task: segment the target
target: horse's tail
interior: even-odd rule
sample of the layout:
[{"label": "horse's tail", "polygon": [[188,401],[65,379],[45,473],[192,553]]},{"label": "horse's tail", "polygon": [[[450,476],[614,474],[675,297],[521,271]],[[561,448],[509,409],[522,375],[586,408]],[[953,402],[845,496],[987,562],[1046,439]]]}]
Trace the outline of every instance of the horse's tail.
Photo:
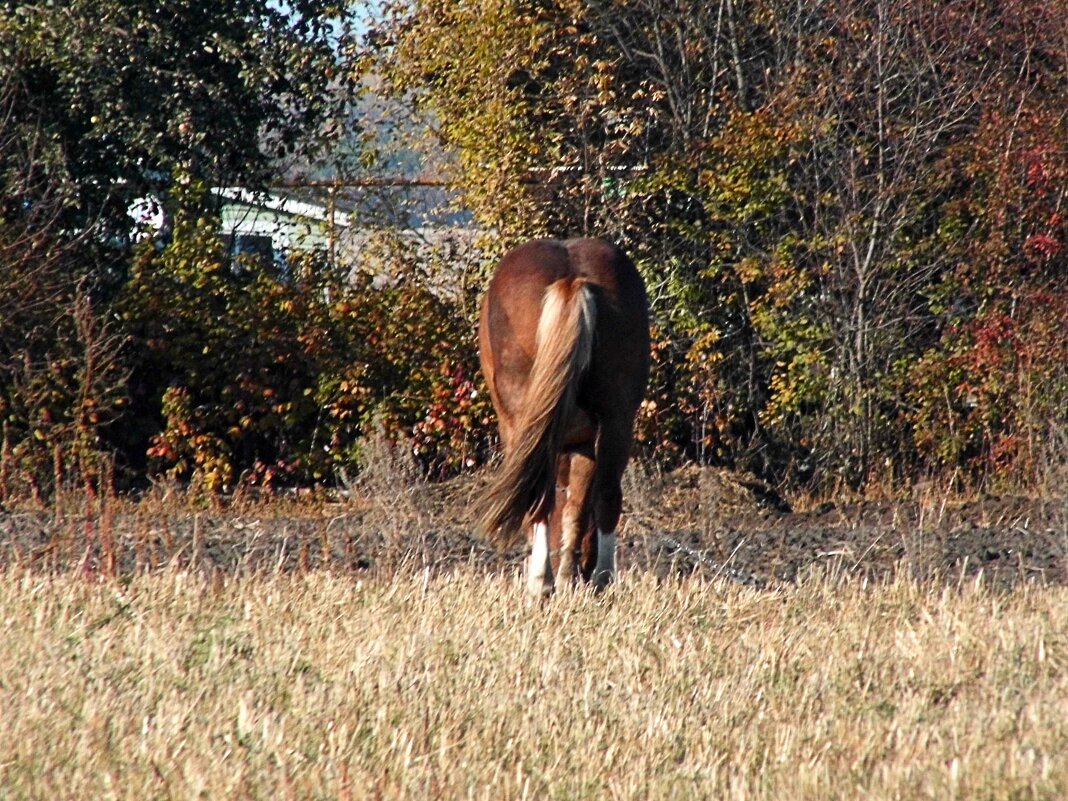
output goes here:
[{"label": "horse's tail", "polygon": [[526,517],[545,518],[551,513],[556,489],[556,462],[570,421],[575,416],[577,388],[590,363],[596,319],[595,293],[586,279],[565,279],[552,283],[545,291],[536,337],[537,349],[523,402],[503,464],[483,498],[481,509],[482,526],[488,537],[501,547],[509,547],[518,539]]}]

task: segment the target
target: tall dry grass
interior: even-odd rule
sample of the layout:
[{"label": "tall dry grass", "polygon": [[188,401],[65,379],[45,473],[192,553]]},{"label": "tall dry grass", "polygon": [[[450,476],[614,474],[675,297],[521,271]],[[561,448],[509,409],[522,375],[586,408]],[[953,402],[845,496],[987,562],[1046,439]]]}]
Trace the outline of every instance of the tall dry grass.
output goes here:
[{"label": "tall dry grass", "polygon": [[518,580],[464,567],[442,574],[402,572],[368,578],[327,570],[199,574],[166,568],[121,581],[91,580],[71,571],[45,575],[10,566],[0,577],[0,798],[600,798],[908,799],[919,798],[1050,799],[1068,797],[1068,589],[1024,585],[1011,594],[998,594],[970,583],[954,589],[902,580],[868,588],[822,575],[771,592],[695,580],[658,584],[648,574],[632,573],[601,598],[574,592],[537,609],[524,603]]}]

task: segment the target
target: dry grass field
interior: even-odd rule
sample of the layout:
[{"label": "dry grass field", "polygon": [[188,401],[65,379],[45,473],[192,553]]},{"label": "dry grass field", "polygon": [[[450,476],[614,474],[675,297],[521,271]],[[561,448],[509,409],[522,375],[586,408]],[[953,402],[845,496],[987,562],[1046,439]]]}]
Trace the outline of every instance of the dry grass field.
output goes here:
[{"label": "dry grass field", "polygon": [[430,578],[400,574],[387,581],[326,573],[203,577],[176,570],[138,577],[127,584],[8,571],[0,584],[0,686],[5,735],[0,739],[0,793],[6,798],[794,798],[1064,798],[1068,791],[1068,590],[1026,587],[1006,596],[974,587],[945,588],[900,581],[868,588],[816,576],[786,590],[759,591],[701,579],[658,583],[647,575],[628,575],[602,599],[579,592],[536,610],[523,603],[518,581],[462,570]]},{"label": "dry grass field", "polygon": [[[881,547],[862,538],[830,559],[818,554],[781,581],[773,568],[748,585],[726,570],[695,570],[694,557],[730,547],[732,528],[704,521],[693,536],[702,551],[679,542],[669,571],[647,545],[659,536],[637,527],[623,553],[622,579],[600,598],[578,590],[535,608],[522,598],[517,555],[495,556],[473,544],[445,547],[455,533],[441,517],[449,499],[421,502],[395,488],[396,495],[312,511],[278,503],[213,513],[142,504],[79,514],[6,514],[0,534],[0,799],[417,798],[1058,799],[1068,797],[1068,588],[1049,570],[1038,575],[1021,556],[1011,586],[953,562],[940,572],[916,557],[924,532],[908,517],[913,542],[887,522],[878,536],[889,543],[876,568],[863,565]],[[634,525],[673,504],[642,497],[630,512]],[[783,547],[789,539],[779,530],[760,542]],[[901,568],[882,567],[891,551]],[[846,543],[841,526],[827,540]]]}]

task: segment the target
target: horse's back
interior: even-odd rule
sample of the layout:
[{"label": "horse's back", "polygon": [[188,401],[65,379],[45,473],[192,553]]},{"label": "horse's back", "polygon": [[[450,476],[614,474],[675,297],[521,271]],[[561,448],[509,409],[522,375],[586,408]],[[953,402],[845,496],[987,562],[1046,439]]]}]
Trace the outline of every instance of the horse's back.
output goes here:
[{"label": "horse's back", "polygon": [[539,297],[549,285],[563,278],[583,278],[603,290],[616,305],[642,311],[643,319],[647,313],[644,287],[635,266],[623,251],[614,244],[600,239],[583,238],[564,241],[544,239],[530,241],[511,250],[502,259],[489,286],[489,298],[512,307],[527,305],[527,294]]}]

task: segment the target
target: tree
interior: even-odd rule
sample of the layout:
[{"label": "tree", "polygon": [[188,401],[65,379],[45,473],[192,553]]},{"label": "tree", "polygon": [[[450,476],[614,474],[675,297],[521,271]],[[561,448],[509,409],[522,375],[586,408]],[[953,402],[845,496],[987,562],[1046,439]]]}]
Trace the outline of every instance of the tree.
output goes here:
[{"label": "tree", "polygon": [[0,4],[0,401],[4,438],[2,474],[10,474],[12,463],[40,493],[69,475],[95,473],[93,452],[107,449],[106,424],[127,415],[150,420],[158,411],[127,403],[154,380],[143,372],[145,343],[122,328],[108,308],[129,274],[130,200],[152,193],[171,207],[194,194],[172,191],[184,184],[204,186],[264,182],[280,159],[316,151],[337,132],[335,115],[351,98],[337,73],[331,19],[341,8],[319,0],[298,0],[286,6],[249,0],[221,5],[129,0],[73,0],[67,3],[37,2]]},{"label": "tree", "polygon": [[5,3],[0,24],[0,84],[17,91],[4,125],[42,134],[53,154],[48,168],[53,180],[75,187],[68,211],[73,230],[97,225],[97,239],[123,238],[130,226],[124,212],[129,201],[152,189],[163,189],[172,180],[194,178],[211,185],[262,182],[279,159],[323,145],[315,133],[336,120],[338,99],[347,100],[344,92],[332,91],[337,80],[332,21],[341,11],[336,4],[319,0],[299,0],[285,7],[259,0],[203,5],[170,0],[73,0],[67,3]]},{"label": "tree", "polygon": [[[1066,332],[1045,312],[1064,298],[1063,199],[1066,10],[1062,4],[859,0],[806,4],[773,0],[674,3],[658,0],[450,3],[416,1],[396,6],[369,48],[387,93],[425,119],[452,156],[447,172],[478,219],[510,240],[529,235],[592,233],[613,237],[633,253],[652,290],[655,340],[651,397],[639,421],[639,441],[695,458],[739,461],[777,479],[864,482],[908,476],[915,469],[974,467],[978,478],[1020,464],[1014,447],[1025,417],[1065,422],[1053,405],[1014,406],[1000,385],[1029,388],[1028,397],[1064,397],[1063,371],[1039,371],[1031,358],[1003,358],[986,395],[961,377],[1006,316],[1019,337],[1053,346]],[[996,451],[1010,456],[980,466],[972,456]],[[978,416],[968,407],[970,396],[988,400]]]}]

